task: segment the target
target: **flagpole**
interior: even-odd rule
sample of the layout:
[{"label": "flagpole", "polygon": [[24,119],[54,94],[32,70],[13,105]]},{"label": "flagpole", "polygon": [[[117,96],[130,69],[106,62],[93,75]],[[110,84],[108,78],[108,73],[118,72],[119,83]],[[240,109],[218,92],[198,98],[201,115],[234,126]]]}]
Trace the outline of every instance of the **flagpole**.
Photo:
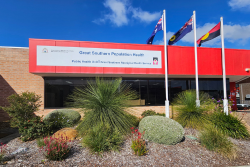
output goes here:
[{"label": "flagpole", "polygon": [[221,27],[220,31],[221,35],[222,53],[222,66],[223,70],[222,68],[223,74],[223,84],[224,98],[223,102],[224,112],[227,116],[228,114],[228,104],[226,85],[226,79],[225,64],[225,56],[224,41],[223,25],[223,17],[220,18],[221,23]]},{"label": "flagpole", "polygon": [[167,57],[167,47],[166,32],[166,14],[164,9],[163,12],[163,23],[164,39],[164,47],[165,63],[165,89],[166,93],[165,108],[165,114],[168,119],[169,117],[169,107],[168,92],[168,67],[167,63],[168,65],[167,60],[168,62]]},{"label": "flagpole", "polygon": [[195,57],[195,69],[196,85],[196,106],[198,107],[200,106],[199,93],[198,77],[198,64],[197,51],[197,47],[196,40],[197,42],[196,37],[196,13],[197,12],[193,11],[193,24],[194,28],[193,26],[194,32],[194,41]]}]

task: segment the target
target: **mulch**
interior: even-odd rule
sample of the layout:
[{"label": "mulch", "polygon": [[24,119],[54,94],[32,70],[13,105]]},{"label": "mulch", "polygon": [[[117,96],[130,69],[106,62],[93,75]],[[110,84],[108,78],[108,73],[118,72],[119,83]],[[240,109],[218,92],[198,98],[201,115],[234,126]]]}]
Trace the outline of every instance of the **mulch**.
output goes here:
[{"label": "mulch", "polygon": [[[38,147],[35,140],[27,142],[23,142],[17,138],[11,141],[7,144],[8,148],[8,152],[7,157],[11,157],[10,153],[21,147],[27,147],[28,151],[22,154],[15,155],[11,160],[7,161],[6,166],[80,166],[144,166],[205,166],[209,167],[214,166],[232,166],[249,165],[250,161],[250,140],[239,140],[231,139],[238,149],[238,155],[237,159],[230,161],[229,159],[222,156],[205,148],[196,140],[186,137],[185,140],[178,144],[169,146],[150,142],[147,142],[148,153],[144,156],[139,157],[133,154],[131,147],[131,139],[128,135],[119,152],[106,152],[100,155],[90,153],[87,148],[82,147],[80,139],[70,142],[71,150],[69,156],[63,161],[48,161]],[[185,136],[191,136],[198,137],[198,131],[185,128]]]}]

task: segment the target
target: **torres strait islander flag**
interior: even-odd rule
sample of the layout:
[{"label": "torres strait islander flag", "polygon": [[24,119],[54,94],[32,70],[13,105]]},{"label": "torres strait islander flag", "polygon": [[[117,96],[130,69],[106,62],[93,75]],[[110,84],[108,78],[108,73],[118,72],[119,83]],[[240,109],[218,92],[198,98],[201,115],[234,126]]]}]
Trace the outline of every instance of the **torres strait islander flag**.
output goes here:
[{"label": "torres strait islander flag", "polygon": [[220,21],[217,25],[206,34],[202,36],[198,41],[197,39],[197,43],[200,47],[201,45],[201,44],[214,38],[215,38],[220,35]]}]

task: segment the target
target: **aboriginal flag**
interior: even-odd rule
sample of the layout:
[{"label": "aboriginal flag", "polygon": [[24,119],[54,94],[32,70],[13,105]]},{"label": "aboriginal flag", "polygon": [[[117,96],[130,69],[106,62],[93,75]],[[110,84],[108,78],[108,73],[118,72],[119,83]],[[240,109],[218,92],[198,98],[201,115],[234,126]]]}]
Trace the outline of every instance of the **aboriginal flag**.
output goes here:
[{"label": "aboriginal flag", "polygon": [[200,47],[201,45],[201,44],[214,38],[215,38],[220,35],[220,23],[217,24],[217,25],[206,34],[202,36],[198,41],[197,39],[197,43]]}]

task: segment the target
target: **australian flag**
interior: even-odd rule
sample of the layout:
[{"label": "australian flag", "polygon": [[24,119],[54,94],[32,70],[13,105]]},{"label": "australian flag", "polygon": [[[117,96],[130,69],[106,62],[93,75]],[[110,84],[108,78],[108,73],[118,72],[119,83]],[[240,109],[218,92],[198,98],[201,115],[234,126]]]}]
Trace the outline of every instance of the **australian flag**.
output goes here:
[{"label": "australian flag", "polygon": [[188,33],[192,31],[193,27],[192,28],[193,20],[193,16],[183,25],[185,26],[181,27],[181,29],[172,36],[168,42],[168,45],[172,45],[178,41],[182,38]]},{"label": "australian flag", "polygon": [[152,44],[154,38],[156,33],[159,31],[161,31],[163,26],[162,27],[163,21],[163,16],[162,16],[155,27],[154,31],[153,32],[149,38],[146,42],[148,44]]}]

